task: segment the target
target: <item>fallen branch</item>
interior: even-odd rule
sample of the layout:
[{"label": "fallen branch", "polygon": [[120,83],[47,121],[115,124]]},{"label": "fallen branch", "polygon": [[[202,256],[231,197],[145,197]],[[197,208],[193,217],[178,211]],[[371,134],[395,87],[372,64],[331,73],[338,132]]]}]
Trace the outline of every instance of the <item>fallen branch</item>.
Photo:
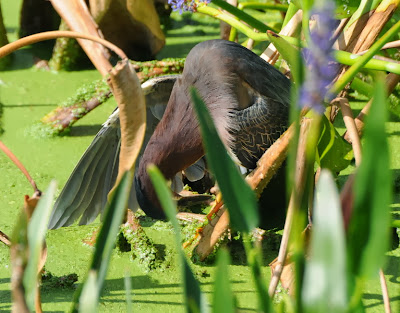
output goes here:
[{"label": "fallen branch", "polygon": [[[256,195],[259,197],[264,189],[277,172],[286,158],[290,141],[294,134],[295,126],[291,125],[282,135],[264,154],[257,163],[257,168],[245,178],[251,188],[255,190]],[[211,220],[204,228],[200,236],[201,237],[195,248],[195,253],[199,256],[200,260],[204,260],[213,250],[215,245],[228,228],[229,226],[229,221],[228,212],[223,207],[216,213],[216,217]]]},{"label": "fallen branch", "polygon": [[[109,99],[113,95],[108,85],[102,81],[97,81],[77,90],[76,94],[61,104],[56,108],[44,116],[41,120],[43,127],[49,127],[48,133],[51,135],[59,135],[70,127],[94,109]],[[162,75],[173,74],[178,74],[182,73],[185,59],[182,58],[178,59],[169,59],[158,61],[139,62],[131,61],[134,69],[136,71],[141,84],[149,79]]]},{"label": "fallen branch", "polygon": [[146,271],[154,269],[159,268],[162,262],[163,261],[159,251],[140,225],[139,222],[131,210],[127,210],[127,221],[121,227],[121,231],[123,235],[126,240],[130,245],[133,258],[138,258],[139,263],[143,266]]}]

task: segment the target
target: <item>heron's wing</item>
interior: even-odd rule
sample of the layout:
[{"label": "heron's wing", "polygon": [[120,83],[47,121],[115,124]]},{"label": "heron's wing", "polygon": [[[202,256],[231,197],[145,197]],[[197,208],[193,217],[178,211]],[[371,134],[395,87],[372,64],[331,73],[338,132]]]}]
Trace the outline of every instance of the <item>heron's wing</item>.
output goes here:
[{"label": "heron's wing", "polygon": [[232,150],[237,159],[239,160],[241,165],[249,169],[254,169],[258,161],[264,153],[283,133],[287,129],[288,121],[287,107],[282,104],[282,103],[266,97],[260,96],[256,98],[255,103],[247,108],[235,112],[234,118],[236,126],[230,130],[233,138],[232,146]]},{"label": "heron's wing", "polygon": [[[120,145],[120,134],[119,111],[117,108],[107,120],[81,158],[73,171],[56,202],[53,209],[48,228],[53,229],[71,225],[80,217],[80,225],[91,223],[103,210],[107,201],[107,196],[115,182],[118,170],[118,161]],[[151,79],[141,85],[146,99],[146,116],[147,122],[144,142],[142,148],[141,154],[156,126],[166,107],[173,86],[179,75],[169,75]],[[137,206],[134,189],[129,200],[130,208],[135,209]]]}]

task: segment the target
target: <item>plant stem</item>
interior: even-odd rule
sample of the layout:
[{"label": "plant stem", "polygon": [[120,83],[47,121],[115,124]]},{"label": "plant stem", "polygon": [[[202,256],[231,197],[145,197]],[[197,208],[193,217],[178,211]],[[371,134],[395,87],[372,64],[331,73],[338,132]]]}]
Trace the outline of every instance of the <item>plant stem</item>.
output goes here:
[{"label": "plant stem", "polygon": [[256,41],[268,41],[268,37],[266,33],[261,32],[260,34],[256,32],[251,28],[239,21],[234,17],[230,15],[219,10],[209,6],[202,5],[197,7],[197,12],[202,13],[208,15],[225,22],[244,34],[248,37]]},{"label": "plant stem", "polygon": [[119,48],[115,45],[106,40],[102,39],[98,37],[87,34],[77,32],[69,31],[50,31],[36,34],[21,38],[0,48],[0,58],[1,58],[9,54],[22,47],[46,40],[55,39],[62,37],[71,38],[77,38],[91,40],[99,43],[110,49],[116,53],[121,59],[127,59],[126,54]]},{"label": "plant stem", "polygon": [[266,25],[260,21],[256,19],[250,15],[235,7],[225,1],[221,0],[212,0],[212,3],[218,6],[224,10],[235,16],[253,28],[254,28],[261,32],[265,32],[268,30],[273,30],[272,28]]},{"label": "plant stem", "polygon": [[370,49],[351,66],[344,74],[344,75],[339,78],[331,88],[330,93],[335,95],[341,91],[355,76],[366,63],[386,44],[393,36],[399,32],[400,28],[400,21],[399,21],[389,29],[376,43],[372,45]]},{"label": "plant stem", "polygon": [[24,166],[19,160],[5,144],[1,141],[0,142],[0,150],[2,150],[9,158],[20,170],[25,176],[28,180],[32,186],[34,190],[34,192],[39,194],[41,193],[37,186],[35,182],[32,178],[27,170]]},{"label": "plant stem", "polygon": [[274,10],[285,12],[288,10],[289,6],[284,4],[277,4],[253,2],[241,2],[243,3],[239,3],[238,8],[241,9],[248,9],[246,8],[253,9]]},{"label": "plant stem", "polygon": [[380,282],[382,291],[384,305],[385,313],[391,313],[390,300],[388,293],[387,283],[386,282],[383,270],[381,268],[379,271]]},{"label": "plant stem", "polygon": [[340,107],[342,111],[343,118],[353,149],[356,165],[359,166],[361,162],[361,144],[356,125],[353,116],[352,111],[346,98],[337,98],[332,101],[333,102],[339,103]]}]

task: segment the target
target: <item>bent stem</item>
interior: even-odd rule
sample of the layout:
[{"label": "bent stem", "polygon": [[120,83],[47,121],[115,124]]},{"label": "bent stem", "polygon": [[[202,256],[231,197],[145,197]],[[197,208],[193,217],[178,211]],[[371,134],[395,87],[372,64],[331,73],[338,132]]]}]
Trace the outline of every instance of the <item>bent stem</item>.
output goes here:
[{"label": "bent stem", "polygon": [[357,129],[350,106],[346,98],[336,98],[331,102],[336,104],[338,103],[340,107],[342,112],[343,118],[347,131],[350,140],[352,145],[356,164],[356,166],[359,166],[361,162],[361,144]]},{"label": "bent stem", "polygon": [[202,13],[208,15],[225,22],[232,26],[234,28],[241,32],[248,37],[256,41],[269,41],[268,37],[266,33],[258,33],[235,18],[235,17],[216,9],[209,6],[202,5],[197,7],[197,12]]},{"label": "bent stem", "polygon": [[385,313],[391,313],[390,300],[388,293],[387,283],[386,282],[383,270],[381,268],[379,271],[380,282],[382,291],[384,305]]},{"label": "bent stem", "polygon": [[0,148],[9,158],[20,170],[25,176],[28,180],[32,186],[36,194],[41,194],[41,192],[38,188],[35,182],[32,178],[27,170],[24,166],[19,160],[11,151],[1,140],[0,142]]},{"label": "bent stem", "polygon": [[4,57],[9,54],[17,50],[22,47],[46,40],[56,39],[62,37],[78,39],[85,39],[94,41],[101,44],[106,47],[113,51],[122,59],[127,59],[126,54],[119,48],[115,45],[108,41],[92,35],[77,32],[69,31],[48,31],[24,37],[6,45],[0,48],[0,58]]}]

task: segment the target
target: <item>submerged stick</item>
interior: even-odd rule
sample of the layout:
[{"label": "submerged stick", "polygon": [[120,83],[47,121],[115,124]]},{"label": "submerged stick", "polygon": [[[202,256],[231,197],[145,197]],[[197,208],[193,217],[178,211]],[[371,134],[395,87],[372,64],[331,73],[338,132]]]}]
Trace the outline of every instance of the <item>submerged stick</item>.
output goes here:
[{"label": "submerged stick", "polygon": [[[51,135],[59,135],[78,121],[90,112],[113,96],[109,87],[105,82],[103,83],[96,81],[77,90],[76,95],[75,95],[59,105],[59,106],[44,116],[41,120],[45,127],[49,126]],[[131,61],[133,67],[137,73],[140,83],[141,84],[149,79],[159,76],[170,74],[178,74],[182,73],[185,59],[183,57],[178,59],[170,59],[141,62]]]}]

